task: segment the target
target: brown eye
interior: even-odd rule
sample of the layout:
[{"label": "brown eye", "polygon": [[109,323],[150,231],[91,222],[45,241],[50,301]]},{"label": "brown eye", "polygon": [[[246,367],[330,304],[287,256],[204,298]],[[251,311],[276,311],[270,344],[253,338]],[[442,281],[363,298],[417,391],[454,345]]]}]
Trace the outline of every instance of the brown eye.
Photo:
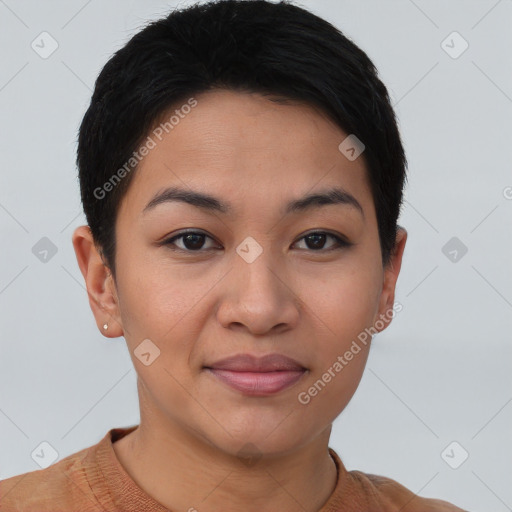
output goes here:
[{"label": "brown eye", "polygon": [[[163,242],[163,245],[170,246],[171,249],[175,250],[179,250],[187,252],[205,252],[200,249],[205,249],[204,245],[206,239],[213,240],[213,239],[204,233],[200,232],[190,231],[178,234]],[[206,247],[206,249],[210,249],[213,247]],[[180,240],[179,244],[175,243]]]},{"label": "brown eye", "polygon": [[[197,231],[190,231],[180,233],[161,243],[174,250],[185,252],[205,252],[216,247],[211,245],[213,239],[205,233]],[[346,241],[342,238],[329,232],[316,231],[303,236],[299,241],[305,240],[306,246],[299,249],[304,250],[304,249],[319,252],[325,252],[348,247],[353,244]],[[210,240],[210,246],[206,241]]]},{"label": "brown eye", "polygon": [[[342,238],[330,233],[326,232],[316,231],[318,232],[313,232],[306,235],[299,240],[306,240],[306,249],[316,251],[320,251],[327,252],[327,251],[350,246],[351,244],[342,239]],[[334,245],[325,248],[326,241],[329,239],[334,240]]]}]

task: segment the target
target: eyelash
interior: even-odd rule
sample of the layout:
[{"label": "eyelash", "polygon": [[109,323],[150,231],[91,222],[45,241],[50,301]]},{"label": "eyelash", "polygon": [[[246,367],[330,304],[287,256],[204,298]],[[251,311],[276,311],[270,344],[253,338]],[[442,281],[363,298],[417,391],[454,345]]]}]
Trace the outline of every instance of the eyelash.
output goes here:
[{"label": "eyelash", "polygon": [[[313,231],[304,235],[299,239],[295,243],[306,238],[307,237],[313,235],[326,235],[334,239],[337,245],[326,249],[320,249],[316,250],[312,249],[300,249],[313,252],[324,253],[347,248],[353,245],[353,244],[332,233],[324,231]],[[213,238],[206,234],[200,231],[186,231],[177,234],[170,238],[163,241],[160,245],[168,246],[171,250],[186,253],[199,253],[211,250],[211,248],[206,250],[200,249],[196,250],[184,249],[175,246],[173,247],[175,240],[181,239],[186,236],[191,234],[194,235],[201,235],[213,240]]]}]

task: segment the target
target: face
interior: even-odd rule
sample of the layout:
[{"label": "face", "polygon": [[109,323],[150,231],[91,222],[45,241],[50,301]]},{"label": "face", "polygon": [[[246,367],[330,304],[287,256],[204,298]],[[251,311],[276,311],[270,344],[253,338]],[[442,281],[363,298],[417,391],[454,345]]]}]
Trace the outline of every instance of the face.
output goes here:
[{"label": "face", "polygon": [[[406,233],[401,232],[398,248],[389,268],[382,267],[376,215],[362,156],[351,161],[337,148],[348,135],[312,107],[303,105],[278,105],[259,95],[216,90],[196,97],[197,105],[160,139],[143,159],[120,206],[116,226],[116,283],[111,286],[112,300],[108,301],[99,289],[91,301],[99,326],[108,321],[114,337],[124,335],[139,379],[142,422],[145,416],[160,428],[178,428],[199,437],[229,454],[250,442],[262,452],[277,453],[303,445],[327,431],[353,395],[362,376],[370,344],[361,342],[361,333],[391,311]],[[247,361],[238,361],[239,367],[220,365],[221,359],[242,354],[258,357],[276,354],[292,359],[295,366],[276,358],[274,366],[249,367]],[[322,200],[307,199],[309,195],[330,194]]]}]

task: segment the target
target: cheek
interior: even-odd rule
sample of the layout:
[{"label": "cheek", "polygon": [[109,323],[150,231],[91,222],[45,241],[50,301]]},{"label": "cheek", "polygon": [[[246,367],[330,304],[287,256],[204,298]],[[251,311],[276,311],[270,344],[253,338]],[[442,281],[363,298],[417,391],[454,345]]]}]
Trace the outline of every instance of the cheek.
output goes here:
[{"label": "cheek", "polygon": [[[144,384],[144,397],[157,404],[160,411],[169,411],[169,404],[173,404],[173,409],[183,412],[199,414],[187,393],[195,394],[194,387],[195,383],[191,378],[188,360],[192,349],[202,327],[197,316],[201,306],[201,299],[205,293],[205,288],[192,285],[189,281],[171,277],[175,272],[167,274],[167,278],[153,269],[138,267],[138,272],[132,267],[126,269],[119,292],[119,301],[125,337],[132,361],[139,378]],[[149,352],[150,356],[144,361],[142,354]]]},{"label": "cheek", "polygon": [[[324,425],[334,421],[345,408],[354,394],[360,382],[367,359],[369,347],[359,344],[358,348],[342,352],[333,356],[329,363],[323,366],[297,391],[296,402],[304,413],[304,423],[316,424],[320,420]],[[347,352],[351,353],[351,359],[347,360],[346,356]]]},{"label": "cheek", "polygon": [[311,374],[297,392],[297,402],[305,407],[310,421],[317,421],[312,418],[322,418],[322,421],[333,421],[346,406],[356,391],[364,371],[370,348],[371,336],[364,330],[372,324],[374,311],[377,306],[375,295],[362,290],[358,291],[350,287],[346,291],[341,287],[324,294],[322,300],[313,300],[316,315],[318,319],[313,338],[315,347],[311,354],[315,354],[311,368]]},{"label": "cheek", "polygon": [[349,401],[357,388],[364,370],[370,348],[371,336],[364,330],[371,327],[378,307],[381,287],[378,267],[362,264],[360,268],[353,267],[350,271],[336,273],[320,287],[315,287],[316,293],[310,288],[307,303],[316,324],[314,331],[315,357],[310,377],[299,390],[298,402],[334,419]]},{"label": "cheek", "polygon": [[302,295],[307,298],[303,301],[327,332],[330,331],[336,342],[343,344],[363,330],[371,324],[378,310],[382,286],[382,282],[378,267],[367,265],[362,262],[357,265],[335,271],[331,271],[329,276],[323,280],[321,285],[304,282]]},{"label": "cheek", "polygon": [[325,380],[329,382],[328,386],[337,389],[337,393],[345,391],[351,396],[357,385],[364,369],[370,345],[371,338],[364,330],[371,326],[378,303],[375,295],[366,290],[354,290],[351,286],[345,291],[342,287],[323,296],[324,302],[316,301],[316,314],[322,321],[318,323],[316,331],[317,349],[317,356],[312,377],[316,379],[320,378],[324,375]]},{"label": "cheek", "polygon": [[153,264],[142,259],[138,263],[135,258],[124,265],[119,264],[120,276],[118,289],[120,313],[125,330],[133,343],[136,338],[153,337],[156,343],[162,343],[171,336],[183,330],[180,325],[187,321],[188,317],[205,293],[205,285],[204,281],[198,285],[190,276],[184,277],[178,268],[162,268],[161,264]]}]

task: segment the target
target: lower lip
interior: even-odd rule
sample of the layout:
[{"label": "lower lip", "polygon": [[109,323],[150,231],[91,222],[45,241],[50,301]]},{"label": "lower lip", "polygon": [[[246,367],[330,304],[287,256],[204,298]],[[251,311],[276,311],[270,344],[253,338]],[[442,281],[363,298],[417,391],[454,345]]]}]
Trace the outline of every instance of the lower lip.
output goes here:
[{"label": "lower lip", "polygon": [[306,372],[307,370],[262,372],[245,372],[206,368],[209,372],[232,388],[245,394],[252,395],[267,396],[283,390],[291,386],[299,380]]}]

